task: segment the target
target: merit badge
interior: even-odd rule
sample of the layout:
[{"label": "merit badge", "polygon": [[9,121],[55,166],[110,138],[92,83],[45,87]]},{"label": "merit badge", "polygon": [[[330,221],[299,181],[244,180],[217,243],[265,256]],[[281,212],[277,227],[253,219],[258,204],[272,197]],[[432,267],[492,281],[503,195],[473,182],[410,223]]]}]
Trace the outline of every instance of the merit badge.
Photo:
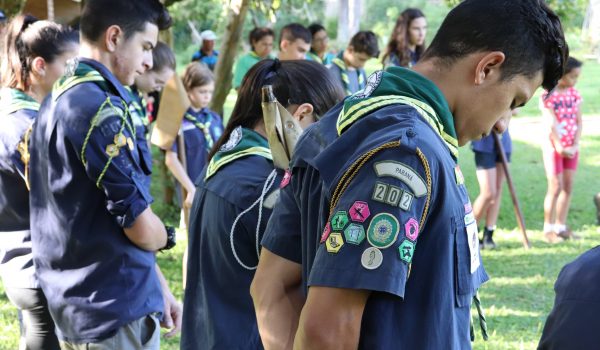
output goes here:
[{"label": "merit badge", "polygon": [[400,200],[399,205],[400,208],[405,211],[409,211],[414,197],[410,192],[404,191],[403,190],[402,196]]},{"label": "merit badge", "polygon": [[240,142],[242,138],[242,128],[243,127],[239,126],[232,131],[230,136],[227,142],[220,147],[219,151],[222,152],[226,152],[231,150],[237,146]]},{"label": "merit badge", "polygon": [[458,185],[463,185],[465,180],[459,165],[456,165],[456,166],[454,170],[455,171],[456,183]]},{"label": "merit badge", "polygon": [[127,141],[127,144],[130,150],[133,151],[134,149],[134,144],[132,139],[128,137],[126,143]]},{"label": "merit badge", "polygon": [[339,231],[343,230],[346,225],[348,224],[349,220],[346,212],[344,211],[339,211],[332,217],[331,222],[331,226],[334,231]]},{"label": "merit badge", "polygon": [[106,147],[106,154],[110,157],[115,157],[119,155],[119,148],[115,144],[111,144]]},{"label": "merit badge", "polygon": [[365,237],[365,233],[364,229],[362,225],[354,224],[355,223],[351,224],[345,229],[344,234],[345,240],[346,242],[351,244],[358,245],[364,241]]},{"label": "merit badge", "polygon": [[411,263],[414,253],[415,248],[415,244],[412,242],[408,240],[404,240],[399,247],[399,253],[400,259],[408,264]]},{"label": "merit badge", "polygon": [[411,218],[406,222],[405,227],[405,236],[410,240],[414,242],[417,238],[419,234],[419,224],[415,218]]},{"label": "merit badge", "polygon": [[344,244],[344,242],[340,233],[336,232],[330,234],[326,241],[326,248],[329,253],[338,253],[341,248]]},{"label": "merit badge", "polygon": [[327,239],[328,238],[330,233],[331,233],[331,226],[329,222],[328,222],[325,227],[321,236],[320,243],[324,243]]},{"label": "merit badge", "polygon": [[372,246],[379,248],[386,248],[390,246],[395,242],[399,232],[399,222],[393,215],[386,213],[381,213],[374,216],[368,228],[367,239]]},{"label": "merit badge", "polygon": [[381,265],[383,260],[383,256],[382,252],[378,249],[374,247],[368,247],[363,253],[361,257],[361,263],[364,268],[371,270],[377,269]]},{"label": "merit badge", "polygon": [[364,222],[370,215],[370,211],[367,203],[363,201],[356,201],[352,206],[349,211],[349,214],[352,221],[359,222]]},{"label": "merit badge", "polygon": [[282,179],[279,187],[282,189],[286,187],[290,182],[291,180],[291,173],[289,169],[288,168],[285,172],[284,176]]},{"label": "merit badge", "polygon": [[365,88],[352,96],[352,99],[360,99],[368,97],[375,91],[380,84],[382,80],[383,75],[383,71],[376,71],[368,77]]},{"label": "merit badge", "polygon": [[65,67],[64,76],[66,77],[70,77],[74,76],[77,66],[78,68],[79,63],[79,59],[77,57],[70,59],[65,63]]},{"label": "merit badge", "polygon": [[416,197],[421,197],[427,194],[427,187],[425,182],[417,172],[407,165],[399,162],[391,161],[383,161],[374,164],[375,171],[378,177],[393,177],[398,179],[408,185]]},{"label": "merit badge", "polygon": [[127,143],[127,138],[121,133],[120,133],[114,136],[114,143],[118,148],[125,146]]}]

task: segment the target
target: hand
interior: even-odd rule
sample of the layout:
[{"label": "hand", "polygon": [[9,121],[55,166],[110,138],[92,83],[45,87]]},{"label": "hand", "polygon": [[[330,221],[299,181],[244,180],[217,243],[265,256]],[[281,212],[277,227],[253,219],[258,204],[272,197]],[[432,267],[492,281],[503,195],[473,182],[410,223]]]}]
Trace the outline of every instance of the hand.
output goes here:
[{"label": "hand", "polygon": [[569,146],[571,147],[566,147],[562,150],[561,154],[563,157],[570,158],[570,159],[574,157],[577,151],[577,147],[575,146]]},{"label": "hand", "polygon": [[169,290],[163,290],[164,311],[164,315],[161,323],[161,327],[170,330],[164,334],[164,338],[170,338],[174,336],[181,331],[182,317],[182,306],[175,298]]},{"label": "hand", "polygon": [[191,208],[193,203],[193,201],[195,194],[195,189],[191,190],[193,191],[188,191],[184,202],[184,207],[187,208]]}]

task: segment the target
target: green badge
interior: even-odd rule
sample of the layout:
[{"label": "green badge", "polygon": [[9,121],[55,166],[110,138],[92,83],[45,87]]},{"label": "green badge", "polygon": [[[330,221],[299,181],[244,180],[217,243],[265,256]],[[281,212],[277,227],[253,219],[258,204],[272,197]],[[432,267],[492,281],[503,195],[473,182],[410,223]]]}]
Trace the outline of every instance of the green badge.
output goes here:
[{"label": "green badge", "polygon": [[400,228],[398,220],[393,215],[386,213],[381,213],[374,216],[368,228],[367,239],[372,246],[379,248],[386,248],[392,245],[396,241]]},{"label": "green badge", "polygon": [[353,223],[348,226],[344,232],[344,234],[346,242],[351,244],[358,245],[364,241],[365,237],[365,233],[364,229],[362,225],[356,224]]},{"label": "green badge", "polygon": [[404,240],[399,247],[399,253],[400,259],[407,263],[411,263],[414,253],[415,248],[415,244],[409,240]]},{"label": "green badge", "polygon": [[344,229],[344,227],[348,224],[349,220],[346,211],[339,211],[332,217],[331,222],[331,224],[332,230],[336,231],[340,231]]}]

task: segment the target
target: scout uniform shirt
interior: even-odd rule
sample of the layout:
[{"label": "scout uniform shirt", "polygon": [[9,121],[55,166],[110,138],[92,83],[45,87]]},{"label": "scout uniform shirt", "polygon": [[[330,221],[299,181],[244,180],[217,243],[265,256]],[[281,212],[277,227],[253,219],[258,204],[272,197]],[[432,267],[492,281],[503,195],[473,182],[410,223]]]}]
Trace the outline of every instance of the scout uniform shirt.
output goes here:
[{"label": "scout uniform shirt", "polygon": [[126,236],[123,229],[132,226],[135,220],[154,201],[143,181],[147,175],[141,165],[141,153],[135,141],[136,133],[128,110],[129,100],[127,92],[106,67],[93,60],[81,59],[77,66],[71,65],[67,74],[56,83],[50,96],[45,100],[33,129],[31,141],[31,183],[30,202],[34,259],[40,284],[48,300],[49,309],[56,324],[59,339],[75,343],[97,342],[110,337],[122,326],[149,314],[163,311],[162,293],[155,267],[155,253],[138,248]]},{"label": "scout uniform shirt", "polygon": [[452,116],[442,94],[432,82],[412,71],[401,68],[391,68],[386,72],[377,72],[370,77],[366,89],[347,99],[328,113],[323,119],[306,130],[296,147],[289,174],[282,183],[283,189],[262,241],[263,246],[279,256],[302,264],[304,285],[367,290],[372,292],[366,304],[362,320],[359,349],[470,349],[470,307],[475,291],[487,278],[479,257],[476,225],[462,175],[457,165],[457,145]]},{"label": "scout uniform shirt", "polygon": [[[282,177],[275,172],[267,139],[250,129],[238,127],[232,133],[229,139],[214,156],[197,181],[197,190],[192,208],[189,234],[188,277],[185,293],[181,349],[262,349],[252,300],[249,292],[250,286],[258,260],[259,242],[279,192],[278,185]],[[256,202],[264,191],[263,202]]]},{"label": "scout uniform shirt", "polygon": [[332,59],[332,63],[328,67],[334,79],[341,83],[346,95],[350,95],[360,90],[365,88],[366,78],[366,74],[363,68],[353,69],[349,69],[343,59],[344,50],[338,54],[338,56]]},{"label": "scout uniform shirt", "polygon": [[39,108],[39,103],[20,90],[7,88],[0,91],[0,122],[2,126],[0,130],[0,274],[5,287],[22,288],[39,288],[35,275],[31,246],[29,215],[29,194],[27,186],[27,164],[29,160],[27,141],[30,133],[30,129]]},{"label": "scout uniform shirt", "polygon": [[152,167],[152,156],[147,137],[149,132],[148,126],[149,122],[147,117],[146,102],[142,95],[135,86],[127,87],[126,88],[130,98],[131,102],[129,110],[135,129],[136,137],[135,139],[141,156],[140,159],[140,164],[143,168],[144,172],[148,174],[145,180],[149,192],[150,187]]},{"label": "scout uniform shirt", "polygon": [[[223,133],[223,126],[222,121],[217,113],[207,108],[203,108],[196,112],[190,107],[184,116],[181,127],[183,131],[184,137],[187,173],[192,182],[196,181],[207,161],[208,155],[214,144]],[[174,142],[171,150],[177,154],[179,144],[178,139]]]},{"label": "scout uniform shirt", "polygon": [[330,65],[335,57],[336,57],[335,54],[334,54],[330,52],[326,52],[323,57],[323,58],[319,57],[317,53],[311,50],[306,54],[306,59],[308,60],[315,61],[321,64],[326,65]]}]

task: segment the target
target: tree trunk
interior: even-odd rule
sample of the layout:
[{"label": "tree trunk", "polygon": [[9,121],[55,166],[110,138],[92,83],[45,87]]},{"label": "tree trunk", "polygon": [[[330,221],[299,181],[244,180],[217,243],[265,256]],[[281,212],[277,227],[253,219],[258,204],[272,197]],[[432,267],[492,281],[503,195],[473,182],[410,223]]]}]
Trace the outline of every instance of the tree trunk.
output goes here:
[{"label": "tree trunk", "polygon": [[339,6],[338,13],[339,13],[337,33],[337,41],[338,45],[341,49],[346,47],[349,41],[350,36],[349,33],[349,0],[341,0],[338,2]]},{"label": "tree trunk", "polygon": [[223,108],[227,97],[231,89],[232,81],[232,70],[235,57],[236,57],[244,22],[249,8],[250,0],[231,0],[229,4],[227,26],[223,37],[223,41],[219,55],[219,58],[215,68],[215,78],[216,86],[211,105],[212,109],[223,116]]}]

